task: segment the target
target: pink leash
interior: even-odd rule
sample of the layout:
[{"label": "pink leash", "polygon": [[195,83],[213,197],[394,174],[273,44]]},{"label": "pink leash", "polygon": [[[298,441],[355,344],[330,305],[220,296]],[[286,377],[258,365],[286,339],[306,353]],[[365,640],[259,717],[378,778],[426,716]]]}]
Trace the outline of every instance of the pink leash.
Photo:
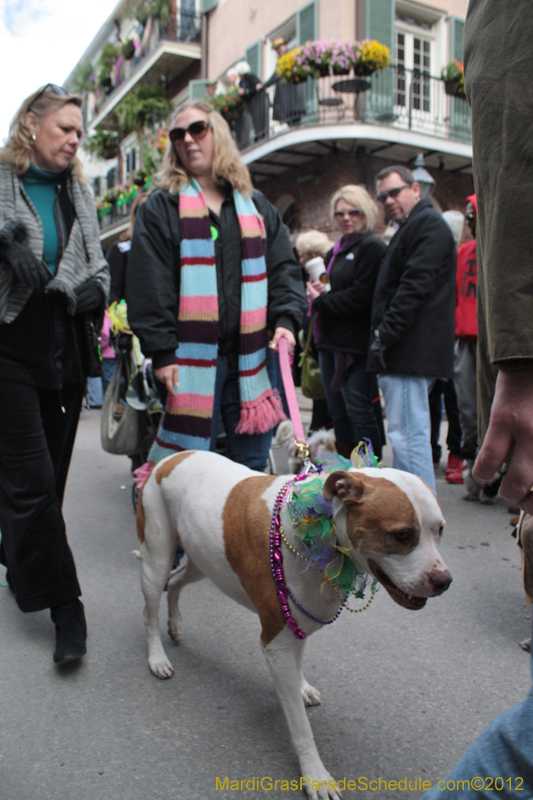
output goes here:
[{"label": "pink leash", "polygon": [[286,339],[282,337],[278,343],[281,373],[291,421],[292,422],[298,454],[302,461],[309,457],[309,451],[307,445],[307,440],[304,433],[291,370]]}]

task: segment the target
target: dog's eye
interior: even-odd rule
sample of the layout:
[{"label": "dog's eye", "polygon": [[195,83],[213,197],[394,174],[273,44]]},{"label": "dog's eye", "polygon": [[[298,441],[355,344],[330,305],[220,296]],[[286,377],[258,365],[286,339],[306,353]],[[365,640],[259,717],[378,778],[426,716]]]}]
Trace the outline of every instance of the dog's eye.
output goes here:
[{"label": "dog's eye", "polygon": [[395,534],[396,538],[401,541],[404,541],[409,538],[411,532],[407,530],[399,530],[401,531],[396,531]]}]

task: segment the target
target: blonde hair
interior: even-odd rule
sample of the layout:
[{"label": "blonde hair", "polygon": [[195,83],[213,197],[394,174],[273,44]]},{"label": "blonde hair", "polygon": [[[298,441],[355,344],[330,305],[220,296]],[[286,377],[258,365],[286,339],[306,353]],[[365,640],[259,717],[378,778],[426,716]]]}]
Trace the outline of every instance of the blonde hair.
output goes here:
[{"label": "blonde hair", "polygon": [[[195,108],[205,113],[213,129],[213,138],[214,142],[212,172],[214,180],[219,183],[226,181],[230,182],[235,189],[243,194],[251,196],[253,187],[248,169],[243,163],[227,122],[223,118],[209,103],[202,100],[189,103],[181,107],[176,113],[173,120],[172,128],[181,113],[188,108]],[[168,190],[171,194],[176,194],[190,183],[190,176],[181,162],[174,144],[169,139],[164,156],[162,169],[155,177],[155,182],[158,187]]]},{"label": "blonde hair", "polygon": [[372,231],[376,223],[378,216],[378,209],[376,204],[363,186],[355,185],[347,185],[340,188],[332,197],[330,203],[330,216],[333,224],[336,221],[334,215],[338,201],[342,199],[347,203],[361,210],[365,219],[364,231]]},{"label": "blonde hair", "polygon": [[[26,116],[29,110],[39,119],[40,119],[70,103],[75,105],[81,109],[83,104],[82,98],[76,94],[57,95],[50,86],[44,92],[42,87],[25,99],[17,111],[11,122],[8,137],[4,147],[0,149],[0,158],[11,165],[16,174],[24,174],[30,166],[33,143],[32,134],[26,123]],[[81,184],[85,183],[81,163],[75,155],[71,162],[73,171]]]},{"label": "blonde hair", "polygon": [[295,240],[294,246],[299,253],[306,254],[312,252],[324,257],[329,250],[333,247],[333,243],[326,234],[320,231],[313,229],[305,232],[299,233]]}]

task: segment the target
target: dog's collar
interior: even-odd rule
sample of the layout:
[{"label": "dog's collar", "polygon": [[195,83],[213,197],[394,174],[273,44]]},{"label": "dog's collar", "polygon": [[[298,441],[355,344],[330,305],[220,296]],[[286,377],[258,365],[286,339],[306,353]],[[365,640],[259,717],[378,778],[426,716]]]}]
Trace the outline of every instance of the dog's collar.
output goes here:
[{"label": "dog's collar", "polygon": [[[377,461],[370,448],[363,444],[356,455],[357,463],[337,455],[325,454],[315,470],[299,474],[286,483],[278,493],[274,505],[270,535],[271,563],[272,574],[278,590],[278,597],[287,625],[299,639],[307,637],[291,614],[288,602],[289,597],[304,615],[322,625],[332,624],[339,616],[343,607],[348,608],[346,599],[351,594],[364,600],[369,575],[357,571],[355,564],[349,556],[350,549],[338,544],[332,506],[323,496],[323,487],[325,478],[329,472],[339,468],[350,469],[377,465]],[[295,556],[309,562],[309,566],[319,569],[323,574],[323,581],[332,585],[341,605],[334,617],[326,621],[318,619],[304,609],[294,596],[284,579],[283,566],[282,540]],[[304,551],[298,551],[288,542],[283,532],[283,521],[291,527],[295,536],[307,546]],[[355,612],[367,609],[378,587],[378,581],[374,579],[371,586],[371,597],[361,609],[348,609]]]}]

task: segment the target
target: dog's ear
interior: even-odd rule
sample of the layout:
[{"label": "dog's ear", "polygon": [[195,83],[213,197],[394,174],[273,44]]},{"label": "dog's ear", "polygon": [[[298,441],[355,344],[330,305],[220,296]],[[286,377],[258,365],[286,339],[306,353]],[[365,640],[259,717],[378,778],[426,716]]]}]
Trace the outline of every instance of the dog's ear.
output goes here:
[{"label": "dog's ear", "polygon": [[346,505],[354,505],[360,503],[364,490],[364,482],[362,477],[350,472],[338,470],[329,475],[325,482],[323,492],[324,498],[329,501],[336,495],[340,497]]}]

